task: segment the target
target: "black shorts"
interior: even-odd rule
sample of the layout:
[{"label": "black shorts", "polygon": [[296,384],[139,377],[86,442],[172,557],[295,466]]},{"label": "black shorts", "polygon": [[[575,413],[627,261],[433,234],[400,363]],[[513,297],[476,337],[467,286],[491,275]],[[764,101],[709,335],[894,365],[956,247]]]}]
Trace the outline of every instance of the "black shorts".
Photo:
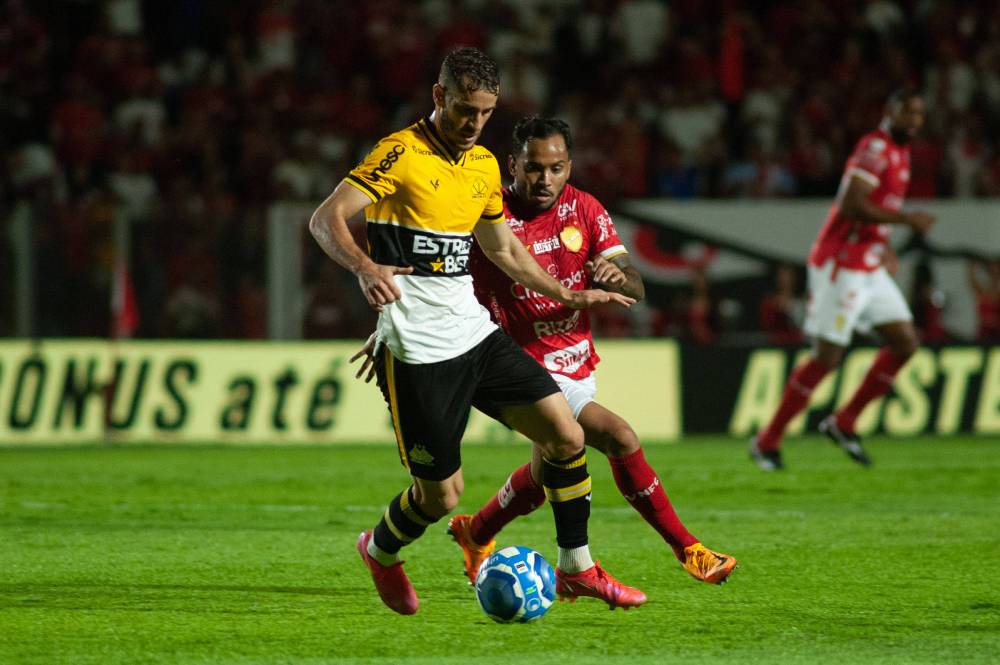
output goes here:
[{"label": "black shorts", "polygon": [[436,363],[406,364],[394,358],[385,345],[375,359],[377,380],[391,414],[402,463],[409,468],[411,475],[428,480],[443,480],[455,473],[461,466],[460,445],[472,405],[496,419],[507,406],[532,404],[560,390],[549,374],[504,333],[497,330],[473,348],[457,357]]}]

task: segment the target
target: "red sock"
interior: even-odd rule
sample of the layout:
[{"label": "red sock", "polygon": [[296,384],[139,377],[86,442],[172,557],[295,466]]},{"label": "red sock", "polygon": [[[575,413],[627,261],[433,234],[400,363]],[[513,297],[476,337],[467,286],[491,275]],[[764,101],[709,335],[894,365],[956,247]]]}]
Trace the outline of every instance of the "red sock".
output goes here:
[{"label": "red sock", "polygon": [[626,499],[674,550],[675,555],[680,561],[684,560],[683,549],[699,541],[689,533],[676,514],[656,474],[646,461],[641,448],[632,454],[622,457],[608,457],[615,481],[621,493]]},{"label": "red sock", "polygon": [[799,413],[805,408],[814,389],[828,372],[829,368],[814,358],[810,358],[806,363],[795,370],[788,379],[780,404],[769,424],[757,434],[758,446],[761,450],[774,450],[778,449],[787,424]]},{"label": "red sock", "polygon": [[841,431],[854,433],[856,420],[869,403],[888,392],[898,371],[906,364],[908,358],[901,358],[892,353],[888,347],[883,347],[878,353],[872,365],[866,374],[861,384],[848,402],[836,414],[836,422]]},{"label": "red sock", "polygon": [[545,502],[545,490],[532,479],[530,464],[526,464],[514,471],[496,495],[489,500],[473,517],[470,527],[470,534],[475,543],[486,544],[499,533],[504,526],[520,515],[527,515]]}]

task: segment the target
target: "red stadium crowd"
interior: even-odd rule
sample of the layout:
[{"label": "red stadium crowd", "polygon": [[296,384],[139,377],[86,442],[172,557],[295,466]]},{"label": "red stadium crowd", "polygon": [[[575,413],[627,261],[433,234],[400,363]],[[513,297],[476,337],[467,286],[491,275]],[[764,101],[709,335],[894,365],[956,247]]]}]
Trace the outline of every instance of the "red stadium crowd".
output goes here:
[{"label": "red stadium crowd", "polygon": [[[501,156],[516,118],[541,111],[567,119],[575,133],[574,180],[612,208],[620,197],[655,196],[679,198],[833,196],[845,157],[856,138],[876,125],[887,92],[906,83],[924,90],[929,124],[913,148],[911,198],[1000,196],[1000,5],[990,1],[840,0],[711,1],[603,0],[576,1],[434,0],[248,0],[219,2],[118,0],[45,4],[0,0],[0,221],[31,214],[37,300],[32,331],[39,336],[107,335],[113,211],[125,210],[131,222],[133,271],[140,314],[139,336],[256,338],[266,336],[265,260],[267,210],[277,200],[319,201],[379,138],[425,113],[429,84],[443,53],[458,43],[483,47],[502,64],[500,106],[482,139]],[[305,334],[315,337],[363,336],[374,321],[346,274],[314,252],[306,255]],[[661,308],[640,333],[664,332],[708,343],[716,339],[705,276],[695,276],[692,289]],[[799,339],[784,309],[791,296],[778,292],[759,303],[745,303],[746,326],[773,326],[775,341]],[[13,335],[13,278],[0,279],[0,335]],[[981,312],[989,312],[999,287],[990,268],[977,281]],[[0,241],[0,265],[14,266],[14,243],[7,232]],[[615,333],[613,316],[604,325]]]}]

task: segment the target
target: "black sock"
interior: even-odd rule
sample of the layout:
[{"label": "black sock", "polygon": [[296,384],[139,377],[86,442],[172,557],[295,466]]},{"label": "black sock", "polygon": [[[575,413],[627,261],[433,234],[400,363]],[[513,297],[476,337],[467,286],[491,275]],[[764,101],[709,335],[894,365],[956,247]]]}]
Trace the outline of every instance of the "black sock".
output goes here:
[{"label": "black sock", "polygon": [[382,518],[374,529],[373,538],[377,546],[386,553],[395,554],[404,546],[412,542],[421,536],[429,525],[437,521],[424,513],[413,501],[412,486],[392,499],[387,508]]},{"label": "black sock", "polygon": [[590,511],[591,479],[587,471],[585,450],[571,457],[561,460],[543,459],[542,482],[546,496],[550,503],[555,520],[558,546],[564,548],[573,548],[588,545],[588,523]]}]

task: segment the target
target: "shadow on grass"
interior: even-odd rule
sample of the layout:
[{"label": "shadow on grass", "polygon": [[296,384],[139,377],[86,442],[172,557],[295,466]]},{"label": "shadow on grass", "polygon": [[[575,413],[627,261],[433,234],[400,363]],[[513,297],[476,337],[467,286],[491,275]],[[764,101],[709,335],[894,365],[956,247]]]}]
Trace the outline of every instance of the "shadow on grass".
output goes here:
[{"label": "shadow on grass", "polygon": [[243,585],[199,584],[125,584],[103,583],[73,583],[75,584],[37,585],[0,585],[0,595],[30,594],[43,594],[76,589],[105,589],[112,592],[145,590],[150,591],[159,591],[256,593],[265,594],[269,593],[317,596],[356,596],[361,589],[354,587],[322,588],[316,587],[253,586]]}]

